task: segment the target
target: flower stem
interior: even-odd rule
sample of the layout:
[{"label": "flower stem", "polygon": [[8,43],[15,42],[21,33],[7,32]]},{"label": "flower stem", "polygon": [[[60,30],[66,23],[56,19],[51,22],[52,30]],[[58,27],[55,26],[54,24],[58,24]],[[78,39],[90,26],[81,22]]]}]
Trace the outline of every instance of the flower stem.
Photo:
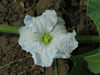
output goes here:
[{"label": "flower stem", "polygon": [[54,58],[55,64],[55,71],[56,75],[58,75],[57,65],[56,58]]},{"label": "flower stem", "polygon": [[100,37],[98,36],[76,36],[75,38],[78,42],[85,43],[92,43],[90,42],[95,43],[99,43],[100,41]]},{"label": "flower stem", "polygon": [[6,26],[0,25],[0,31],[5,32],[17,34],[19,34],[18,29],[19,31],[19,28],[8,26]]}]

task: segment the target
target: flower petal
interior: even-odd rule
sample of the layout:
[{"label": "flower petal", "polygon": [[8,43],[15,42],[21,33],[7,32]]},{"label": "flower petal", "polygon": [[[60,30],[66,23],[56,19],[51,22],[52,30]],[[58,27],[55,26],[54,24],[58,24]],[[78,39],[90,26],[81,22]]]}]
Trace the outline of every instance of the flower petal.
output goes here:
[{"label": "flower petal", "polygon": [[[30,53],[32,54],[32,56],[36,65],[39,65],[43,67],[48,67],[52,65],[53,59],[56,54],[57,49],[54,48],[52,45],[48,45],[48,46],[43,46],[43,44],[41,44],[42,46],[40,46],[40,48],[39,47],[36,47],[37,49],[35,49],[35,51],[34,50],[31,50],[31,52]],[[40,52],[38,52],[38,49]],[[39,46],[38,44],[37,46]],[[40,50],[39,49],[40,49]]]},{"label": "flower petal", "polygon": [[56,25],[53,29],[49,34],[53,37],[64,33],[67,34],[66,27],[63,25]]},{"label": "flower petal", "polygon": [[41,15],[46,15],[52,22],[51,26],[52,25],[55,25],[57,22],[57,12],[56,14],[55,10],[47,10]]},{"label": "flower petal", "polygon": [[53,29],[53,25],[51,19],[49,19],[46,15],[42,15],[38,17],[37,17],[39,21],[40,21],[42,25],[42,30],[45,32],[43,33],[48,33]]},{"label": "flower petal", "polygon": [[37,18],[37,17],[32,16],[34,17],[32,17],[28,15],[26,16],[25,17],[24,22],[26,27],[28,28],[33,32],[37,32],[42,34],[43,32],[44,34],[43,28],[41,23]]},{"label": "flower petal", "polygon": [[55,11],[53,10],[46,10],[41,16],[33,17],[26,15],[28,16],[25,16],[24,22],[26,27],[31,28],[29,29],[33,32],[37,32],[41,33],[41,34],[45,32],[46,33],[50,32],[53,28],[54,24],[55,25],[57,21],[57,15]]},{"label": "flower petal", "polygon": [[[47,57],[43,54],[42,53],[42,57],[39,53],[33,52],[34,53],[30,52],[32,53],[33,60],[34,58],[34,63],[37,65],[44,67],[50,67],[52,65],[53,59],[51,59]],[[44,55],[44,56],[43,57],[43,55]]]},{"label": "flower petal", "polygon": [[57,17],[57,21],[56,25],[65,25],[65,24],[64,20],[59,17]]},{"label": "flower petal", "polygon": [[55,58],[69,58],[70,57],[70,53],[76,48],[78,47],[78,43],[75,39],[76,32],[74,30],[73,33],[69,33],[65,34],[65,33],[59,35],[59,33],[57,36],[53,37],[52,41],[52,45],[53,43],[54,45],[58,50],[57,54],[56,54]]},{"label": "flower petal", "polygon": [[33,19],[32,21],[33,17],[32,16],[26,15],[24,21],[26,27],[30,26],[30,23],[33,23]]},{"label": "flower petal", "polygon": [[54,27],[57,21],[57,15],[55,11],[53,10],[46,10],[41,16],[35,17],[39,20],[37,21],[40,21],[42,25],[42,31],[43,29],[45,33],[49,33],[53,28],[53,25]]},{"label": "flower petal", "polygon": [[32,43],[36,42],[34,41],[39,41],[40,40],[40,36],[42,35],[35,33],[31,32],[30,29],[29,29],[26,27],[22,27],[19,29],[20,37],[18,41],[18,42],[22,47],[22,49],[28,51],[33,48]]}]

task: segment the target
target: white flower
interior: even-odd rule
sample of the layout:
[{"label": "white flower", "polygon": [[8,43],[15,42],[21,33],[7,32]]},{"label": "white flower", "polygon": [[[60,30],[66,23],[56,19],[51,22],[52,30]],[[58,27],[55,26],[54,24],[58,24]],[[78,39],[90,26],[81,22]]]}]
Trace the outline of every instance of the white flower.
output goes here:
[{"label": "white flower", "polygon": [[64,25],[65,24],[64,20],[59,17],[57,17],[57,15],[55,11],[56,10],[46,10],[42,15],[37,17],[33,17],[29,16],[30,15],[25,16],[24,23],[25,23],[25,27],[22,27],[19,29],[20,37],[18,41],[18,42],[22,47],[22,49],[26,51],[31,53],[34,60],[34,63],[37,65],[39,65],[43,67],[48,67],[52,65],[53,59],[54,58],[64,58],[66,59],[70,57],[70,53],[76,48],[78,47],[78,43],[75,39],[76,33],[74,30],[73,33],[67,33],[66,29]]}]

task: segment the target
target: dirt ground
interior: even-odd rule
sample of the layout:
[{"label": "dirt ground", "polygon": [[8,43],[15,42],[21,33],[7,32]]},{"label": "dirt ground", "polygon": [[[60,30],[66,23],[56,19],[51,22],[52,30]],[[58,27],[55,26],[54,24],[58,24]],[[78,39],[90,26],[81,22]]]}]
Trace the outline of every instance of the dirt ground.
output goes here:
[{"label": "dirt ground", "polygon": [[[1,25],[16,27],[21,28],[19,27],[24,26],[23,20],[24,18],[27,14],[35,17],[40,15],[47,9],[55,10],[57,12],[57,16],[58,16],[64,19],[66,23],[66,28],[68,32],[73,32],[71,31],[75,30],[77,34],[77,36],[98,36],[98,34],[96,26],[92,19],[87,16],[86,17],[87,4],[87,0],[0,0],[0,25],[3,24]],[[43,67],[36,65],[34,68],[34,61],[32,58],[30,53],[25,51],[21,49],[21,47],[18,43],[19,35],[8,33],[0,32],[0,75],[56,75],[55,72],[55,68],[54,61],[52,65],[53,66],[41,68]],[[58,67],[58,74],[61,75],[68,75],[73,65],[69,60],[70,59],[57,59]],[[77,55],[85,53],[95,49],[100,45],[97,43],[79,43],[79,45],[72,53],[72,55]]]}]

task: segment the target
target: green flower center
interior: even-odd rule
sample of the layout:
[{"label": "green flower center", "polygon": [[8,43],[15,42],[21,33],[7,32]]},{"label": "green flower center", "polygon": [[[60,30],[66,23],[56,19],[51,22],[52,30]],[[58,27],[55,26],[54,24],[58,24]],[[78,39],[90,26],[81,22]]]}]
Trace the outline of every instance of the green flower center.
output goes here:
[{"label": "green flower center", "polygon": [[42,37],[41,36],[41,41],[45,43],[43,44],[49,44],[52,38],[49,34],[44,33]]}]

